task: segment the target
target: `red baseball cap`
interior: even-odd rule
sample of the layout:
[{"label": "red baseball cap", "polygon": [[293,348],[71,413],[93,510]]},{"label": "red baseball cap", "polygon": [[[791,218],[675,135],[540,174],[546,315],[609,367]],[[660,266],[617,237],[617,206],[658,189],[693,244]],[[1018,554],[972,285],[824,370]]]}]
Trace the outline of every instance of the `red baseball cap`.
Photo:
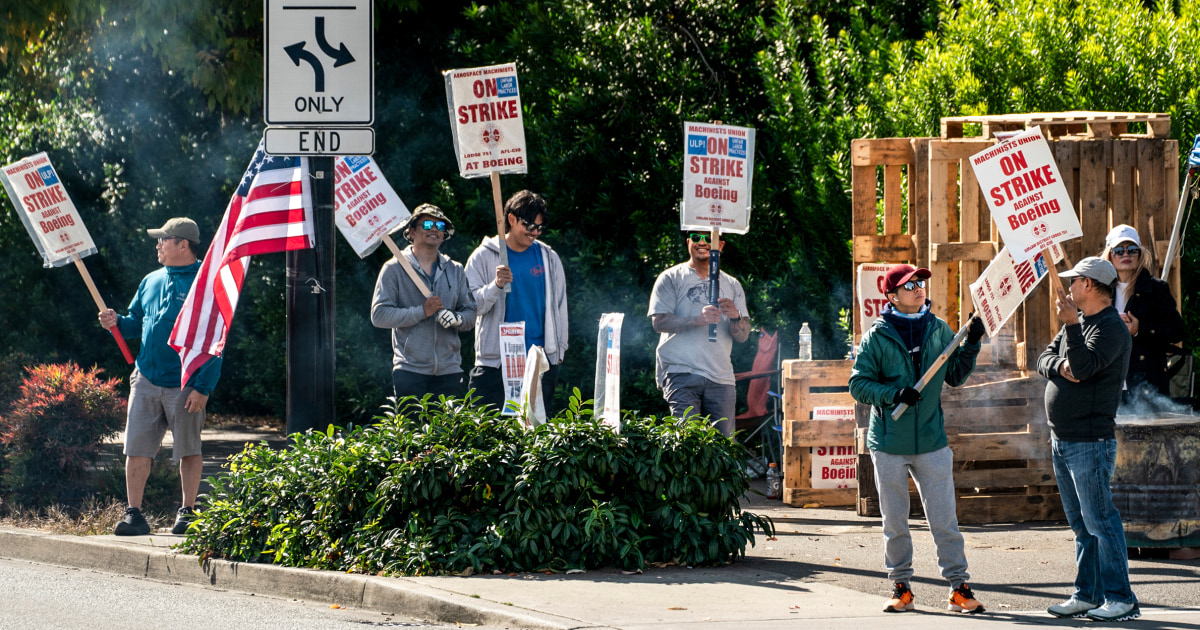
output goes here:
[{"label": "red baseball cap", "polygon": [[924,268],[918,268],[908,264],[898,264],[891,267],[885,275],[884,290],[885,294],[894,292],[899,287],[913,278],[926,279],[932,275],[928,269]]}]

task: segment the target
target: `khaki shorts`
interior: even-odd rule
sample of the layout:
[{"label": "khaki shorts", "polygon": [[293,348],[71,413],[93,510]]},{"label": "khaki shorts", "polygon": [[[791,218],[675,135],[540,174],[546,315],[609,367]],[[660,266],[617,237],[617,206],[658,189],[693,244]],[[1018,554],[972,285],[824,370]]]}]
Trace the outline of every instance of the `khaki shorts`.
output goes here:
[{"label": "khaki shorts", "polygon": [[160,387],[152,383],[135,369],[131,375],[124,452],[126,456],[154,458],[158,453],[166,430],[170,429],[173,436],[172,461],[178,461],[184,456],[201,455],[201,434],[205,421],[205,410],[194,413],[186,412],[184,405],[193,388],[180,389]]}]

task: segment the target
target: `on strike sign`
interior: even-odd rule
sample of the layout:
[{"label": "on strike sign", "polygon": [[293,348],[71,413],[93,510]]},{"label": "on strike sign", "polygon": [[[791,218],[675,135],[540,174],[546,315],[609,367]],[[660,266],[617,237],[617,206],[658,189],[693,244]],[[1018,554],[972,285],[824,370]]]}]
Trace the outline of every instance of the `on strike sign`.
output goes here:
[{"label": "on strike sign", "polygon": [[[817,489],[857,488],[857,454],[854,446],[824,446],[820,447],[810,447],[811,459],[811,487]],[[855,419],[853,407],[819,406],[813,408],[813,420],[853,422]]]},{"label": "on strike sign", "polygon": [[0,175],[6,190],[16,207],[17,212],[43,258],[45,267],[57,267],[66,265],[74,255],[84,257],[97,252],[96,247],[87,229],[59,179],[46,153],[42,152],[4,167]]},{"label": "on strike sign", "polygon": [[751,200],[755,129],[749,128],[690,122],[685,122],[684,193],[681,211],[681,230],[707,230],[716,227],[725,232],[744,234],[748,231]]},{"label": "on strike sign", "polygon": [[444,71],[454,144],[461,176],[468,178],[489,176],[491,172],[504,173],[527,173],[527,157],[517,76],[515,63],[484,67]]},{"label": "on strike sign", "polygon": [[335,225],[361,258],[373,252],[381,244],[382,237],[410,216],[410,212],[383,175],[375,161],[367,156],[349,156],[336,159],[335,165]]},{"label": "on strike sign", "polygon": [[891,265],[875,263],[859,264],[857,276],[857,281],[860,322],[860,330],[865,333],[881,315],[882,310],[888,303],[884,289],[886,272],[890,269]]},{"label": "on strike sign", "polygon": [[989,337],[995,336],[1025,299],[1048,273],[1048,267],[1043,255],[1037,254],[1030,260],[1018,263],[1005,246],[974,283],[969,286],[975,309],[985,324]]},{"label": "on strike sign", "polygon": [[1053,244],[1082,236],[1082,229],[1049,147],[1039,128],[1033,128],[970,157],[970,162],[1004,242],[1016,262],[1023,262]]}]

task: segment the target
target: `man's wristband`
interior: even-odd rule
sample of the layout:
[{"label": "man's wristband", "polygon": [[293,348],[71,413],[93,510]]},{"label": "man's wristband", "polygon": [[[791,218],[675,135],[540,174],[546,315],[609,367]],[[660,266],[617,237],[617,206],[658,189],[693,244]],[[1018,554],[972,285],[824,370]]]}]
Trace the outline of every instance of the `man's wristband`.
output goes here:
[{"label": "man's wristband", "polygon": [[740,315],[736,318],[731,318],[729,319],[730,323],[734,323],[739,322],[743,319]]}]

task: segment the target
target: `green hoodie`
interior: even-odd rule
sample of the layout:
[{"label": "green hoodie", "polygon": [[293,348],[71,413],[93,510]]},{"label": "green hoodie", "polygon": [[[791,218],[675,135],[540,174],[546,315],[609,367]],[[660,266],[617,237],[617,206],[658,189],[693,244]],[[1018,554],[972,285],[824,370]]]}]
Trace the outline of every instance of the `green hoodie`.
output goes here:
[{"label": "green hoodie", "polygon": [[[881,316],[863,336],[860,349],[849,380],[850,393],[857,402],[873,405],[867,443],[870,449],[898,455],[912,455],[932,452],[948,446],[940,397],[943,381],[957,387],[965,382],[973,370],[981,343],[963,343],[938,370],[922,390],[922,400],[915,406],[908,409],[895,422],[891,418],[895,397],[902,388],[914,386],[921,375],[916,373],[907,348],[894,326]],[[930,368],[943,349],[951,343],[956,334],[946,322],[936,317],[929,317],[920,346],[922,373]]]}]

